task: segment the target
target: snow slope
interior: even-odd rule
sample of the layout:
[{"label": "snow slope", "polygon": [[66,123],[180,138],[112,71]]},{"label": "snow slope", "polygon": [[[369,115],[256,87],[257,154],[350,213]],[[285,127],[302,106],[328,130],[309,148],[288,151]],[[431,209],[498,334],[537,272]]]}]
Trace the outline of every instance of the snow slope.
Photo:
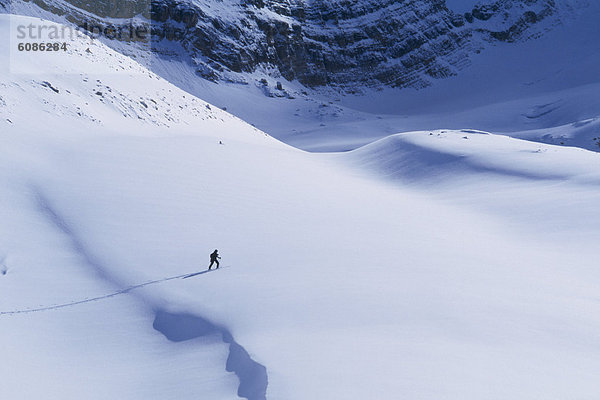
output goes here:
[{"label": "snow slope", "polygon": [[[232,399],[338,399],[393,398],[430,399],[592,399],[599,391],[600,272],[596,269],[598,154],[471,131],[426,131],[394,136],[344,154],[311,154],[286,146],[239,120],[182,91],[100,44],[79,43],[69,52],[47,62],[52,73],[18,75],[4,70],[1,75],[0,216],[0,351],[1,399]],[[184,279],[177,278],[203,269],[213,248],[219,248],[225,269]],[[0,30],[8,28],[8,17],[0,15]],[[2,42],[0,52],[6,60],[9,50]],[[100,66],[109,70],[85,73]]]}]

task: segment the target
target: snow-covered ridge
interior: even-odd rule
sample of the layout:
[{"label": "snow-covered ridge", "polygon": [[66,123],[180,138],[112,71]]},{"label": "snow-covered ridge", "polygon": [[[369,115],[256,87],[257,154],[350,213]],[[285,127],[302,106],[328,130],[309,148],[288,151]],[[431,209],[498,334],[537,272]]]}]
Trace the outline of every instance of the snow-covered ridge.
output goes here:
[{"label": "snow-covered ridge", "polygon": [[436,130],[405,133],[390,136],[339,156],[343,159],[384,178],[403,183],[452,185],[466,178],[485,180],[486,176],[494,175],[498,178],[561,182],[572,181],[589,184],[600,185],[600,157],[596,153],[577,148],[565,148],[521,140],[474,130]]},{"label": "snow-covered ridge", "polygon": [[83,132],[150,134],[169,132],[178,134],[207,135],[219,140],[264,141],[276,143],[273,139],[228,113],[176,87],[130,58],[118,53],[101,43],[82,35],[68,41],[67,51],[51,52],[18,52],[13,47],[16,26],[43,25],[48,33],[52,26],[61,27],[52,22],[29,17],[0,14],[0,32],[8,39],[0,42],[0,50],[7,60],[0,81],[0,124],[10,129],[31,131],[46,130],[50,133],[68,121]]}]

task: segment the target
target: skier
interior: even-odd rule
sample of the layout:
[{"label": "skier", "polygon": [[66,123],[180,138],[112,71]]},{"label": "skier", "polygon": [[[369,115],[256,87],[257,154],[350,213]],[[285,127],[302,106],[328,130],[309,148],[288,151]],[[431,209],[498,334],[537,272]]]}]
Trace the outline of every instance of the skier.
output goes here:
[{"label": "skier", "polygon": [[219,263],[218,259],[222,258],[218,255],[218,251],[216,248],[212,254],[211,252],[210,259],[210,264],[208,268],[208,270],[211,270],[212,265],[215,263],[216,263],[216,269],[220,268],[219,267]]}]

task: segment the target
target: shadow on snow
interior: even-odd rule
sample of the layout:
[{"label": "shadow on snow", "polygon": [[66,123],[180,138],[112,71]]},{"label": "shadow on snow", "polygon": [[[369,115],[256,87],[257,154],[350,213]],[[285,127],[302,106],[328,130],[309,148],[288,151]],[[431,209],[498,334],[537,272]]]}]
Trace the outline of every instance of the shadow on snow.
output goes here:
[{"label": "shadow on snow", "polygon": [[220,334],[223,342],[229,345],[229,354],[226,364],[226,371],[235,373],[239,379],[238,396],[252,400],[265,400],[268,381],[266,368],[252,359],[247,351],[235,341],[232,335],[226,328],[218,326],[203,318],[195,315],[184,313],[172,313],[162,310],[157,310],[153,325],[154,329],[160,332],[169,340],[173,342],[180,342],[216,334]]}]

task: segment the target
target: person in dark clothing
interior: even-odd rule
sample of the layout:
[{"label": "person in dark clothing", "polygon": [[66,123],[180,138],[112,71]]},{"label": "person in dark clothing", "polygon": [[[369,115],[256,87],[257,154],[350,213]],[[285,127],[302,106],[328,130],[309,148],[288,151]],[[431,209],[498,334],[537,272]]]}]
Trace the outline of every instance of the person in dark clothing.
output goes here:
[{"label": "person in dark clothing", "polygon": [[220,268],[219,267],[219,263],[218,259],[222,258],[218,255],[218,251],[216,248],[212,254],[211,252],[210,259],[210,264],[208,268],[210,271],[213,264],[217,263],[216,264],[216,269]]}]

